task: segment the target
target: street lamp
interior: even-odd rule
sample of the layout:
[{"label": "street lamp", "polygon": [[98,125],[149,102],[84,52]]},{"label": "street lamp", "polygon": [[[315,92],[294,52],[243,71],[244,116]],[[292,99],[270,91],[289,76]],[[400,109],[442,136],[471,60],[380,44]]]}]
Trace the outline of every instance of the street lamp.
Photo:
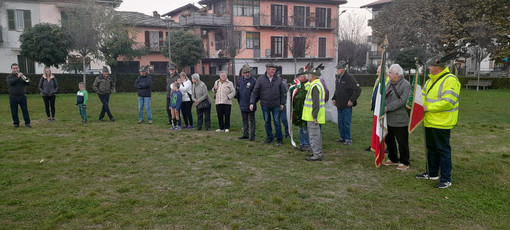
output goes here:
[{"label": "street lamp", "polygon": [[168,33],[167,37],[168,43],[168,55],[169,61],[168,66],[170,66],[172,62],[171,59],[171,53],[170,36],[170,25],[175,21],[170,17],[166,17],[168,18],[164,18],[163,21],[165,21],[167,24]]}]

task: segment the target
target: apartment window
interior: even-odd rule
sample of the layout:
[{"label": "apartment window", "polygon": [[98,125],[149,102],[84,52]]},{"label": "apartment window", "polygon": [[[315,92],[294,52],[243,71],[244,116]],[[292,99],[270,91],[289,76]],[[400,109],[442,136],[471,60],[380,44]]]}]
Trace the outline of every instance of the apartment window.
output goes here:
[{"label": "apartment window", "polygon": [[154,73],[162,74],[166,74],[167,72],[167,70],[168,62],[152,62],[151,60],[150,65],[153,66],[154,66]]},{"label": "apartment window", "polygon": [[293,40],[293,46],[291,52],[292,52],[294,57],[298,58],[303,57],[305,57],[306,47],[306,37],[294,37]]},{"label": "apartment window", "polygon": [[222,1],[218,1],[214,3],[213,2],[214,14],[225,14],[226,12],[226,1],[224,0],[220,0]]},{"label": "apartment window", "polygon": [[309,17],[310,19],[310,8],[306,6],[294,6],[294,12],[293,17],[294,23],[293,25],[298,27],[302,27],[309,26],[310,22]]},{"label": "apartment window", "polygon": [[246,35],[246,48],[249,49],[260,49],[260,33],[258,32],[247,32]]},{"label": "apartment window", "polygon": [[23,31],[24,29],[29,28],[32,26],[31,17],[31,11],[29,10],[7,10],[8,16],[8,24],[9,30]]},{"label": "apartment window", "polygon": [[145,31],[145,43],[146,47],[148,47],[151,52],[159,52],[161,47],[163,44],[164,40],[162,31]]},{"label": "apartment window", "polygon": [[28,74],[35,74],[35,64],[33,60],[29,59],[24,56],[20,55],[17,56],[18,61],[19,69],[20,67],[20,72]]},{"label": "apartment window", "polygon": [[321,38],[323,37],[319,38],[318,45],[318,56],[321,57],[326,57],[326,38]]},{"label": "apartment window", "polygon": [[260,12],[260,0],[234,0],[233,3],[234,16],[250,16],[248,17],[254,16],[258,16]]},{"label": "apartment window", "polygon": [[316,9],[315,16],[316,14],[315,25],[317,27],[326,28],[330,28],[331,26],[331,10],[332,9],[328,8],[317,7]]},{"label": "apartment window", "polygon": [[287,19],[288,15],[287,10],[288,12],[288,6],[286,5],[282,5],[272,4],[271,7],[271,25],[287,25]]},{"label": "apartment window", "polygon": [[215,33],[215,50],[220,50],[225,49],[225,39],[222,33]]},{"label": "apartment window", "polygon": [[271,38],[271,57],[287,57],[287,51],[288,53],[287,46],[288,41],[287,37],[274,36],[272,37]]}]

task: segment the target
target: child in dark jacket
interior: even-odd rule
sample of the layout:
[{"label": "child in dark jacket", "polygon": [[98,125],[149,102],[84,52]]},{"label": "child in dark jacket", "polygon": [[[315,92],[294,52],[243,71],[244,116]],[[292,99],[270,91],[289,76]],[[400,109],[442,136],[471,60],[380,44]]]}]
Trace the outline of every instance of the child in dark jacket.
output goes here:
[{"label": "child in dark jacket", "polygon": [[176,82],[172,84],[172,93],[170,97],[170,108],[172,112],[173,127],[170,129],[175,130],[181,130],[181,123],[179,113],[180,108],[182,104],[182,94],[179,89],[179,83]]},{"label": "child in dark jacket", "polygon": [[78,105],[80,115],[82,119],[82,122],[85,123],[87,122],[87,119],[86,106],[88,98],[88,93],[85,89],[85,84],[82,82],[80,82],[79,85],[79,89],[80,89],[77,93],[77,100],[76,104]]}]

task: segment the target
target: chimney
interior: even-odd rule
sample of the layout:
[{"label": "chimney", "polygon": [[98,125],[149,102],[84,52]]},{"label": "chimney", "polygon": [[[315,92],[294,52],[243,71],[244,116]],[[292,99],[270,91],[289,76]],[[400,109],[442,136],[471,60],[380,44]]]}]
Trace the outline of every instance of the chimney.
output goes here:
[{"label": "chimney", "polygon": [[153,11],[153,16],[154,18],[158,18],[159,19],[160,18],[160,14],[156,11]]}]

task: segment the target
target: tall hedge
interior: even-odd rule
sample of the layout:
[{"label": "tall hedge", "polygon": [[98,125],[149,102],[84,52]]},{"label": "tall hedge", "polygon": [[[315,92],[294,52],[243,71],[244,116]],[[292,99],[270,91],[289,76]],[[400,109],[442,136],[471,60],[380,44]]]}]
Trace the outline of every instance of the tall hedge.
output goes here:
[{"label": "tall hedge", "polygon": [[[59,93],[75,93],[78,89],[78,83],[82,81],[82,75],[78,74],[55,74],[59,85]],[[111,75],[117,92],[135,92],[134,83],[138,75],[136,74],[123,74],[119,75]],[[153,80],[152,92],[161,92],[165,91],[166,85],[166,75],[151,75]],[[492,85],[491,89],[510,89],[510,78],[490,78],[484,77],[483,80],[492,80]],[[361,86],[373,86],[374,82],[377,77],[375,74],[359,74],[354,75],[356,79]],[[39,92],[37,88],[41,75],[39,74],[26,74],[31,80],[31,84],[26,89],[27,94],[38,94]],[[219,78],[218,75],[201,75],[201,80],[207,85],[208,89],[211,89],[215,81]],[[0,94],[8,94],[8,88],[5,79],[8,74],[0,73]],[[95,79],[96,75],[87,75],[87,89],[89,92],[93,92],[92,85]],[[463,86],[470,80],[477,80],[473,77],[459,77],[459,80]],[[295,75],[282,75],[283,78],[287,79],[287,83],[292,83],[293,77]],[[233,76],[228,76],[229,80],[233,82]]]}]

